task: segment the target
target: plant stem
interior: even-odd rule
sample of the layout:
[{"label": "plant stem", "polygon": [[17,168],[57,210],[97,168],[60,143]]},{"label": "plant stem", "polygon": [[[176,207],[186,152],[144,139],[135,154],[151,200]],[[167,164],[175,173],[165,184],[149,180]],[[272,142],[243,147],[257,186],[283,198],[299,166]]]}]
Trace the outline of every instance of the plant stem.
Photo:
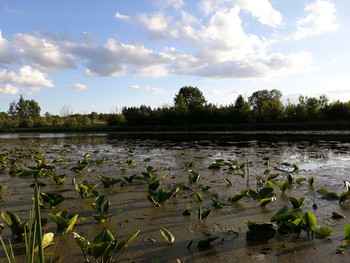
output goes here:
[{"label": "plant stem", "polygon": [[38,244],[39,256],[39,263],[45,263],[44,256],[43,246],[42,239],[41,219],[40,211],[39,198],[39,191],[38,186],[36,183],[34,190],[34,196],[35,212],[36,228]]}]

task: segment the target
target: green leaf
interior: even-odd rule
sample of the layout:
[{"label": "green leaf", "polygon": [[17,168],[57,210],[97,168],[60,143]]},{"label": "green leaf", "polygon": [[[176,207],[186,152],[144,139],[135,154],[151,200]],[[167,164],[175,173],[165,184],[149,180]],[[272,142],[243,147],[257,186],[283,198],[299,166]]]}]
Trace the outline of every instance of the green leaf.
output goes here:
[{"label": "green leaf", "polygon": [[269,186],[270,187],[273,189],[275,189],[275,187],[274,183],[269,180],[266,181],[266,182]]},{"label": "green leaf", "polygon": [[3,211],[1,214],[1,216],[7,225],[11,227],[11,226],[20,224],[21,223],[21,219],[18,217],[16,213],[9,211]]},{"label": "green leaf", "polygon": [[130,243],[134,240],[139,233],[140,231],[140,229],[139,229],[134,232],[134,233],[129,235],[120,241],[117,246],[116,251],[117,251],[127,248]]},{"label": "green leaf", "polygon": [[318,239],[319,238],[322,239],[327,237],[331,235],[332,234],[332,230],[326,227],[320,227],[316,229],[315,229],[314,233]]},{"label": "green leaf", "polygon": [[196,193],[191,196],[194,196],[197,200],[199,202],[203,202],[203,198],[201,194],[200,193]]},{"label": "green leaf", "polygon": [[255,191],[250,189],[248,192],[248,194],[253,200],[258,201],[261,199],[260,195]]},{"label": "green leaf", "polygon": [[296,183],[300,184],[302,182],[306,180],[306,178],[298,178],[297,180],[296,178]]},{"label": "green leaf", "polygon": [[272,197],[274,189],[275,188],[269,187],[266,187],[262,188],[259,192],[260,198],[263,198]]},{"label": "green leaf", "polygon": [[74,215],[70,220],[69,219],[68,226],[65,232],[67,233],[67,232],[71,231],[76,222],[78,218],[78,214]]},{"label": "green leaf", "polygon": [[211,237],[204,238],[199,241],[197,247],[202,248],[207,247],[211,244],[210,243],[218,239],[220,237],[214,236],[209,236]]},{"label": "green leaf", "polygon": [[264,207],[269,203],[275,199],[273,198],[264,198],[260,200],[260,207]]},{"label": "green leaf", "polygon": [[290,197],[290,200],[293,206],[293,208],[300,208],[304,202],[305,200],[305,198],[303,197],[299,199],[293,198],[295,197]]},{"label": "green leaf", "polygon": [[281,181],[278,185],[280,189],[282,192],[283,193],[288,189],[290,188],[290,184],[288,182],[284,181],[282,183]]},{"label": "green leaf", "polygon": [[[49,232],[49,233],[44,234],[42,241],[42,247],[43,249],[52,244],[53,243],[54,233]],[[38,252],[39,251],[39,247],[37,245],[34,250],[34,252]]]},{"label": "green leaf", "polygon": [[310,212],[305,212],[304,216],[302,217],[305,219],[305,223],[308,230],[309,229],[313,231],[316,227],[317,223],[316,218],[314,214]]},{"label": "green leaf", "polygon": [[276,174],[270,174],[267,179],[269,180],[273,180],[274,179],[280,175],[279,173],[274,173]]},{"label": "green leaf", "polygon": [[349,199],[350,199],[350,193],[348,190],[347,192],[343,192],[340,196],[339,199],[339,203],[341,203]]},{"label": "green leaf", "polygon": [[312,177],[308,179],[308,182],[310,186],[314,186],[313,185],[315,181],[315,178],[313,177]]},{"label": "green leaf", "polygon": [[169,244],[172,245],[175,239],[175,238],[172,234],[171,232],[166,229],[161,227],[160,230],[160,231],[162,235]]},{"label": "green leaf", "polygon": [[232,184],[230,180],[228,179],[226,179],[222,180],[226,183],[227,187],[233,186],[232,185]]},{"label": "green leaf", "polygon": [[214,207],[218,208],[222,208],[223,206],[223,205],[218,199],[213,197],[212,199],[213,205]]},{"label": "green leaf", "polygon": [[220,169],[221,168],[221,164],[219,163],[213,163],[207,168],[212,169]]},{"label": "green leaf", "polygon": [[345,237],[346,239],[350,239],[350,225],[348,225],[344,227],[344,231]]},{"label": "green leaf", "polygon": [[207,209],[203,211],[202,212],[200,208],[199,211],[199,219],[205,221],[211,212],[211,209]]}]

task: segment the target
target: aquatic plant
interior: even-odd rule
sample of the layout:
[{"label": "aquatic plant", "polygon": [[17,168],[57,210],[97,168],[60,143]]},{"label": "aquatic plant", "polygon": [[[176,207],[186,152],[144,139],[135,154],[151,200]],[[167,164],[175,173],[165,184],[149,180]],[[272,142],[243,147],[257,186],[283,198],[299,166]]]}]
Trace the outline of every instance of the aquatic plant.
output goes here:
[{"label": "aquatic plant", "polygon": [[51,208],[56,207],[66,199],[62,194],[54,192],[45,192],[47,193],[42,192],[41,194],[40,192],[40,205],[43,206],[49,206],[49,208]]},{"label": "aquatic plant", "polygon": [[92,242],[87,241],[86,239],[75,232],[73,232],[73,236],[77,243],[81,249],[85,258],[86,262],[89,262],[88,255],[92,256],[96,259],[101,258],[101,263],[108,262],[112,262],[115,253],[119,252],[118,257],[123,253],[129,245],[136,237],[139,233],[140,229],[136,230],[133,234],[131,234],[123,239],[118,243],[112,234],[108,229],[104,229],[94,238]]},{"label": "aquatic plant", "polygon": [[220,237],[214,236],[209,236],[211,237],[207,237],[200,240],[197,245],[198,248],[204,248],[210,246],[212,242],[218,239]]},{"label": "aquatic plant", "polygon": [[67,233],[72,230],[77,221],[78,217],[78,214],[74,215],[70,215],[68,211],[61,211],[55,214],[50,213],[48,214],[54,221],[57,225],[57,234],[61,235]]},{"label": "aquatic plant", "polygon": [[99,195],[97,191],[94,189],[99,185],[97,184],[92,185],[87,182],[88,181],[84,181],[77,184],[75,184],[75,188],[77,192],[78,192],[81,197],[82,198],[95,197]]},{"label": "aquatic plant", "polygon": [[63,175],[49,175],[49,177],[53,179],[56,183],[56,184],[61,185],[63,184],[67,177],[66,174],[61,174]]},{"label": "aquatic plant", "polygon": [[97,177],[102,183],[104,187],[104,188],[108,188],[121,181],[121,179],[110,177],[106,177],[102,175],[95,175],[95,177]]},{"label": "aquatic plant", "polygon": [[293,208],[297,209],[295,208],[300,208],[304,202],[305,200],[305,198],[303,197],[299,199],[293,198],[295,197],[290,197],[290,202],[292,203],[293,207]]}]

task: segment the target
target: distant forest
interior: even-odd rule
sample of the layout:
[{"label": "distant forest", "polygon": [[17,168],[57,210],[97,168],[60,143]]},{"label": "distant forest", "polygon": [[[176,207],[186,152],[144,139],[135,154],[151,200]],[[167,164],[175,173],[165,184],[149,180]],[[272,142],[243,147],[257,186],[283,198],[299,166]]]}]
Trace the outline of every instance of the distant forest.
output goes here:
[{"label": "distant forest", "polygon": [[35,100],[27,100],[22,96],[16,101],[11,102],[7,112],[0,112],[0,130],[5,131],[11,131],[21,128],[43,128],[47,127],[56,128],[62,127],[67,129],[81,127],[103,127],[112,126],[117,127],[154,126],[219,125],[235,125],[240,126],[248,124],[252,126],[259,124],[280,125],[284,123],[305,123],[319,121],[323,123],[336,121],[340,122],[350,120],[350,101],[346,102],[335,101],[330,102],[327,96],[311,97],[300,95],[297,104],[289,103],[284,105],[281,101],[282,93],[278,90],[261,90],[254,92],[247,100],[240,94],[232,104],[218,106],[207,102],[203,94],[197,87],[187,86],[181,88],[174,98],[172,106],[154,108],[144,105],[137,107],[124,107],[121,113],[102,113],[92,112],[88,114],[73,114],[69,106],[64,106],[59,115],[53,115],[48,112],[41,114],[41,108]]}]

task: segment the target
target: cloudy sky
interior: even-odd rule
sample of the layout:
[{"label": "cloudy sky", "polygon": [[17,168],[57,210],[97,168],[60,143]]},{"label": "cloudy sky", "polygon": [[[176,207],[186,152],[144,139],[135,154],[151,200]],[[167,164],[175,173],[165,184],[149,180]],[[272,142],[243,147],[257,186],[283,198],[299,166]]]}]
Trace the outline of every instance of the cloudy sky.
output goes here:
[{"label": "cloudy sky", "polygon": [[340,0],[132,0],[126,1],[106,0],[102,1],[86,0],[0,0],[0,111],[7,111],[11,101],[18,100],[20,95],[37,101],[44,112],[58,114],[65,104],[76,113],[89,113],[93,111],[107,113],[119,111],[123,106],[139,106],[143,104],[153,107],[172,105],[175,95],[182,86],[196,86],[202,91],[208,102],[220,105],[232,104],[238,95],[249,96],[256,90],[267,89],[279,89],[283,94],[283,100],[296,102],[299,94],[316,97],[324,93],[332,100],[350,101],[350,1]]}]

